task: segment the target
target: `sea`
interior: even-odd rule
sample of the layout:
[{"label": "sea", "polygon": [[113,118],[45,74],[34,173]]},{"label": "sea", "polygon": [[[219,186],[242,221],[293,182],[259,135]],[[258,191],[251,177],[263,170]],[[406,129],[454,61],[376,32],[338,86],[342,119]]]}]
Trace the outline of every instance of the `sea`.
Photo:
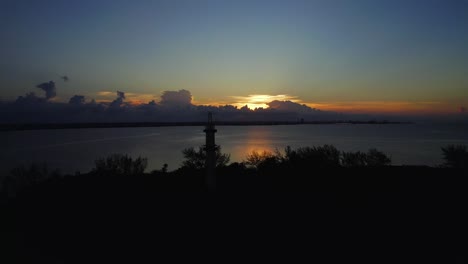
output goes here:
[{"label": "sea", "polygon": [[[299,124],[297,125],[248,126],[217,126],[216,141],[223,153],[230,154],[231,162],[242,162],[252,151],[282,151],[287,146],[294,148],[311,146],[333,145],[341,151],[366,151],[374,147],[390,156],[394,165],[419,165],[438,166],[444,163],[441,148],[451,144],[468,145],[468,125],[446,124]],[[49,169],[58,169],[61,173],[72,174],[79,172],[86,173],[94,167],[94,160],[113,154],[127,154],[135,158],[140,156],[148,159],[147,171],[159,170],[167,163],[169,172],[179,168],[183,160],[182,150],[191,147],[197,148],[205,143],[204,126],[179,126],[177,127],[104,128],[9,131],[0,132],[2,139],[0,158],[0,174],[5,175],[15,167],[46,163]]]}]

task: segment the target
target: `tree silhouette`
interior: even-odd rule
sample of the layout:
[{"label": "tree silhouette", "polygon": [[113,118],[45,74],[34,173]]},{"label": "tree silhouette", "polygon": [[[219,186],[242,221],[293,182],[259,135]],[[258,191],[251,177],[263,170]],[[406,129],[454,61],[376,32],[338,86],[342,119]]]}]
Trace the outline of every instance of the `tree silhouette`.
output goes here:
[{"label": "tree silhouette", "polygon": [[340,167],[340,151],[335,147],[331,145],[323,145],[325,146],[311,147],[301,147],[293,151],[288,145],[285,150],[285,154],[283,158],[283,161],[288,163],[293,166],[308,167]]},{"label": "tree silhouette", "polygon": [[101,158],[95,161],[95,167],[91,172],[101,175],[127,175],[125,176],[139,175],[143,174],[147,166],[147,159],[139,157],[135,160],[127,155],[117,154],[113,154],[105,158]]},{"label": "tree silhouette", "polygon": [[50,179],[59,178],[62,176],[58,169],[50,170],[46,163],[34,163],[27,167],[23,166],[17,167],[11,170],[11,175],[4,178],[1,185],[2,189],[1,191],[6,193],[9,195],[14,195],[18,192],[24,189],[45,181]]},{"label": "tree silhouette", "polygon": [[359,152],[361,151],[355,152],[341,152],[341,162],[342,166],[347,167],[365,167],[363,166],[376,167],[387,166],[391,164],[391,158],[384,153],[375,149],[369,149],[368,153]]},{"label": "tree silhouette", "polygon": [[265,162],[272,163],[276,163],[280,160],[278,156],[273,153],[269,151],[262,151],[264,152],[253,151],[246,156],[246,160],[245,161],[246,165],[259,169],[257,168],[261,167]]},{"label": "tree silhouette", "polygon": [[371,149],[370,148],[366,154],[366,160],[367,166],[374,167],[378,167],[391,165],[391,158],[386,155],[386,154],[374,148]]},{"label": "tree silhouette", "polygon": [[359,151],[357,152],[342,152],[341,157],[341,162],[342,166],[347,167],[363,167],[367,165],[367,154]]},{"label": "tree silhouette", "polygon": [[[206,155],[206,151],[202,145],[196,151],[194,147],[185,148],[182,152],[185,160],[182,163],[182,167],[194,169],[201,169],[205,168]],[[225,154],[221,153],[221,149],[218,145],[215,150],[216,160],[216,167],[223,167],[227,165],[230,161],[230,154]]]},{"label": "tree silhouette", "polygon": [[359,152],[341,152],[332,145],[322,145],[324,146],[304,147],[293,149],[288,145],[284,150],[284,154],[277,150],[274,152],[264,151],[262,152],[254,151],[248,154],[245,161],[246,165],[259,169],[266,166],[270,168],[281,165],[286,165],[289,169],[298,170],[310,168],[334,168],[342,166],[347,167],[365,167],[363,166],[376,167],[391,165],[391,158],[384,153],[375,149],[370,149],[367,153]]},{"label": "tree silhouette", "polygon": [[468,168],[468,151],[466,146],[464,145],[449,145],[444,148],[444,147],[441,148],[443,153],[443,158],[445,161],[444,166],[454,168]]},{"label": "tree silhouette", "polygon": [[168,169],[168,164],[166,163],[164,164],[163,165],[163,166],[161,170],[162,173],[167,173]]}]

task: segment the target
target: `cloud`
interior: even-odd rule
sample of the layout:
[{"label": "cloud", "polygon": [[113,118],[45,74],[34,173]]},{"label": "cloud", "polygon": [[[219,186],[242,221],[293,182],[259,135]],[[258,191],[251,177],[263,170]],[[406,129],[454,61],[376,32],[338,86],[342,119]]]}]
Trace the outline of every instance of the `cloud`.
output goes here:
[{"label": "cloud", "polygon": [[45,95],[47,100],[48,100],[55,97],[56,95],[56,91],[55,82],[51,81],[43,83],[42,83],[36,86],[36,87],[41,89],[45,91]]},{"label": "cloud", "polygon": [[117,98],[113,101],[111,102],[110,107],[117,108],[115,107],[120,107],[122,104],[125,98],[125,93],[120,91],[115,92],[117,93]]},{"label": "cloud", "polygon": [[290,101],[283,101],[275,100],[266,104],[270,107],[269,108],[277,110],[286,112],[307,113],[308,113],[316,111],[320,111],[313,108],[306,106],[305,104],[301,104]]},{"label": "cloud", "polygon": [[109,91],[101,91],[96,94],[99,96],[103,96],[105,97],[110,96],[115,94],[115,92]]},{"label": "cloud", "polygon": [[[155,101],[159,101],[161,97],[153,94],[145,93],[133,93],[125,92],[124,94],[125,98],[125,102],[134,105],[141,105],[154,100]],[[115,96],[116,92],[108,91],[100,91],[96,93],[96,100],[99,102],[105,102],[109,103],[115,100]]]},{"label": "cloud", "polygon": [[297,96],[293,96],[285,94],[274,95],[258,94],[251,94],[253,95],[243,96],[231,96],[237,101],[246,101],[258,103],[265,103],[270,102],[274,100],[283,100],[296,101],[294,102],[301,101],[297,99]]},{"label": "cloud", "polygon": [[188,106],[192,105],[192,96],[190,92],[191,91],[184,90],[181,90],[177,91],[164,91],[162,95],[161,94],[161,99],[160,104],[163,106],[167,106],[171,107],[178,106]]},{"label": "cloud", "polygon": [[125,98],[125,93],[120,91],[117,91],[117,95],[118,99],[120,99],[124,100]]},{"label": "cloud", "polygon": [[251,109],[260,108],[267,108],[269,103],[276,100],[281,101],[301,102],[300,101],[296,96],[293,96],[285,94],[274,95],[256,94],[251,94],[253,95],[243,96],[231,96],[231,98],[235,101],[231,104],[238,107],[242,107],[246,106]]},{"label": "cloud", "polygon": [[34,92],[29,92],[31,93],[28,93],[24,96],[19,96],[15,102],[17,104],[21,104],[23,105],[28,104],[28,105],[40,103],[45,102],[45,99],[40,97],[36,96]]},{"label": "cloud", "polygon": [[69,103],[69,104],[80,105],[85,103],[85,97],[81,95],[74,95],[74,96],[70,98]]},{"label": "cloud", "polygon": [[[97,102],[93,100],[86,102],[84,95],[75,95],[69,99],[68,103],[55,102],[31,93],[18,97],[17,102],[0,104],[0,123],[28,123],[93,122],[191,122],[197,121],[202,122],[206,121],[207,113],[213,112],[217,121],[296,121],[302,118],[307,121],[312,120],[338,119],[342,117],[333,112],[319,111],[296,102],[275,100],[265,103],[271,107],[253,109],[246,107],[239,107],[227,104],[222,106],[200,105],[194,105],[190,91],[184,90],[178,91],[165,91],[162,95],[159,103],[155,100],[149,100],[141,104],[133,104],[126,101],[129,94],[121,91],[114,92],[114,100]],[[257,96],[251,98],[253,102],[270,98],[285,98],[285,96],[277,97],[261,97]],[[107,96],[109,92],[101,92],[101,94]]]}]

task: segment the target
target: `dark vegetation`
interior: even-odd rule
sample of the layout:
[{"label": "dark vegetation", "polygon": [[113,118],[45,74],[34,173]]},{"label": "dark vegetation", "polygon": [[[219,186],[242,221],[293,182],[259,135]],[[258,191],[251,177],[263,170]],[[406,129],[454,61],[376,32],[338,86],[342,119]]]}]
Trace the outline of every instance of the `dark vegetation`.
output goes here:
[{"label": "dark vegetation", "polygon": [[443,156],[445,163],[442,165],[446,167],[465,169],[468,169],[468,151],[466,146],[462,145],[448,145],[447,147],[443,148],[442,147]]},{"label": "dark vegetation", "polygon": [[[206,156],[206,152],[203,147],[199,147],[197,151],[192,147],[183,150],[183,155],[185,159],[182,164],[182,168],[192,169],[195,170],[199,170],[204,169],[205,165]],[[221,153],[221,148],[218,146],[215,152],[216,154],[216,167],[221,168],[227,166],[230,160],[230,155]]]},{"label": "dark vegetation", "polygon": [[139,157],[135,160],[127,155],[113,154],[106,158],[102,158],[95,161],[95,168],[90,172],[95,175],[108,176],[134,176],[143,175],[144,172],[147,166],[147,159]]},{"label": "dark vegetation", "polygon": [[[123,259],[127,262],[139,262],[148,257],[155,261],[168,257],[173,260],[219,260],[251,257],[258,260],[277,260],[292,261],[306,251],[309,258],[321,253],[326,255],[329,260],[358,258],[362,262],[414,263],[423,260],[435,260],[446,263],[457,263],[466,248],[466,223],[468,158],[466,146],[448,146],[441,149],[444,163],[437,167],[417,166],[392,166],[390,157],[374,148],[364,152],[342,152],[330,145],[313,147],[287,148],[282,151],[249,153],[243,162],[229,162],[229,156],[217,148],[217,192],[207,192],[204,183],[204,148],[188,148],[183,150],[184,160],[181,167],[170,172],[166,163],[160,170],[145,172],[147,162],[145,158],[134,158],[118,154],[97,160],[94,169],[88,173],[72,175],[62,175],[44,164],[18,168],[3,183],[1,205],[5,213],[2,219],[2,234],[7,241],[3,249],[19,263],[87,263],[91,259],[106,262]],[[364,239],[368,243],[355,245],[359,239]]]}]

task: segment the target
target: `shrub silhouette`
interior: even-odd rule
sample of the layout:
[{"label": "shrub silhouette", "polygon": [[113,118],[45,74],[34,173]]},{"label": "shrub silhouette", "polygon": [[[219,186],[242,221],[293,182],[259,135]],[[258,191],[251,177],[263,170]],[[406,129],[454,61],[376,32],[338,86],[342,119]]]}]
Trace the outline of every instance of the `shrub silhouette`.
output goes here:
[{"label": "shrub silhouette", "polygon": [[163,166],[161,170],[162,173],[167,173],[168,169],[168,164],[166,163],[164,164],[163,165]]},{"label": "shrub silhouette", "polygon": [[247,155],[245,160],[245,164],[249,166],[257,169],[261,167],[267,163],[271,164],[275,164],[279,162],[280,158],[272,152],[263,150],[263,152],[253,151]]},{"label": "shrub silhouette", "polygon": [[154,176],[163,175],[167,175],[169,173],[168,170],[168,164],[166,163],[164,163],[161,169],[157,170],[156,168],[156,170],[152,170],[149,174]]},{"label": "shrub silhouette", "polygon": [[2,191],[10,195],[14,195],[18,192],[26,188],[45,181],[49,179],[57,178],[61,177],[59,170],[50,170],[46,163],[34,163],[27,167],[23,166],[17,167],[11,170],[11,175],[5,178],[2,183]]},{"label": "shrub silhouette", "polygon": [[457,168],[464,168],[464,169],[468,168],[468,151],[466,146],[464,145],[449,145],[444,148],[444,147],[441,148],[443,153],[443,158],[446,162],[442,165],[446,167]]},{"label": "shrub silhouette", "polygon": [[367,153],[359,152],[341,152],[332,145],[323,145],[325,146],[311,147],[301,147],[293,150],[289,145],[284,150],[284,154],[277,150],[274,152],[265,151],[261,152],[254,151],[248,154],[246,158],[245,163],[250,166],[259,169],[267,167],[270,168],[278,167],[280,165],[285,165],[289,168],[295,170],[299,170],[312,167],[317,168],[333,168],[342,166],[347,167],[365,167],[363,166],[376,167],[391,165],[391,159],[384,153],[375,149],[370,149]]},{"label": "shrub silhouette", "polygon": [[357,152],[342,152],[341,157],[341,162],[342,166],[347,167],[362,167],[367,166],[367,154],[359,151]]},{"label": "shrub silhouette", "polygon": [[[184,149],[182,152],[185,160],[182,163],[182,167],[194,169],[201,169],[205,168],[206,155],[206,151],[203,146],[199,146],[198,151],[192,147]],[[230,154],[225,154],[221,153],[221,149],[218,145],[215,150],[216,160],[216,166],[217,168],[226,166],[230,160]]]},{"label": "shrub silhouette", "polygon": [[370,149],[367,153],[359,152],[361,151],[355,152],[342,152],[341,157],[341,162],[342,166],[347,167],[362,167],[366,166],[371,167],[376,167],[387,166],[391,164],[391,158],[384,153],[375,149]]},{"label": "shrub silhouette", "polygon": [[391,165],[391,158],[386,155],[386,154],[374,148],[373,149],[369,149],[369,150],[366,154],[366,160],[367,166],[374,167],[378,167]]},{"label": "shrub silhouette", "polygon": [[323,146],[315,147],[301,147],[295,150],[288,146],[284,149],[284,154],[277,150],[274,152],[265,151],[261,152],[254,151],[248,154],[246,158],[245,163],[250,166],[259,169],[263,167],[269,167],[271,168],[282,164],[291,166],[296,168],[301,167],[340,167],[340,153],[334,146],[328,145]]},{"label": "shrub silhouette", "polygon": [[323,145],[325,146],[313,147],[301,147],[296,150],[292,150],[288,145],[285,150],[285,154],[282,161],[288,163],[293,166],[308,167],[310,166],[315,167],[340,167],[340,153],[334,146],[330,145]]},{"label": "shrub silhouette", "polygon": [[125,176],[139,175],[143,174],[147,166],[147,159],[139,157],[134,160],[127,155],[117,154],[113,154],[107,157],[99,159],[95,161],[95,168],[91,171],[100,175],[127,175]]},{"label": "shrub silhouette", "polygon": [[27,184],[34,184],[45,180],[59,174],[57,170],[50,171],[46,163],[37,164],[35,163],[27,167],[22,166],[15,168],[11,171],[11,175],[20,182]]}]

